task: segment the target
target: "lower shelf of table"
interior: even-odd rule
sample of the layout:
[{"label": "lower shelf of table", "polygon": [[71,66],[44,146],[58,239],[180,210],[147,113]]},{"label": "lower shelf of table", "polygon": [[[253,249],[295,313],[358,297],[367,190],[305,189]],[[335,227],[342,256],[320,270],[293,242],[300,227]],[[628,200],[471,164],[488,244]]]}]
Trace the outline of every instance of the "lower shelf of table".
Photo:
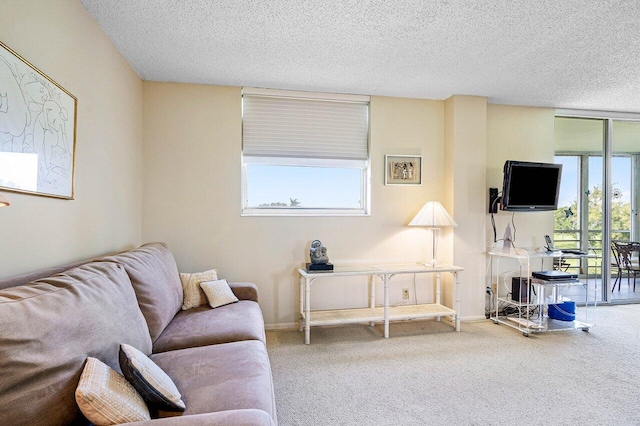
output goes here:
[{"label": "lower shelf of table", "polygon": [[497,317],[493,316],[490,319],[495,323],[503,324],[516,329],[525,333],[534,333],[556,331],[580,329],[584,331],[588,331],[594,325],[589,323],[577,320],[571,321],[566,321],[556,320],[545,316],[541,321],[536,318],[529,320],[524,318],[501,316]]},{"label": "lower shelf of table", "polygon": [[[384,307],[378,307],[376,308],[364,308],[333,310],[315,311],[311,311],[309,320],[310,326],[323,325],[331,325],[364,322],[375,322],[384,321]],[[456,312],[452,309],[439,304],[420,304],[418,305],[406,305],[389,307],[389,320],[391,321],[438,317],[443,316],[455,316]],[[304,322],[305,314],[301,312],[301,318]]]}]

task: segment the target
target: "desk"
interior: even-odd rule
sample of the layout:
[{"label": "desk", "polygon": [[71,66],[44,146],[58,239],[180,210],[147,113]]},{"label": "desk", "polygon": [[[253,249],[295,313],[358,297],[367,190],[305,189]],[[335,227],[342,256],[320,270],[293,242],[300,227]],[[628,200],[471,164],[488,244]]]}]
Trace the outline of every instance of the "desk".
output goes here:
[{"label": "desk", "polygon": [[[450,316],[455,323],[456,332],[460,330],[460,283],[459,274],[464,268],[451,265],[441,265],[437,267],[425,266],[418,264],[399,264],[395,265],[378,265],[336,266],[333,271],[309,271],[301,268],[297,270],[300,276],[300,331],[305,330],[305,344],[310,344],[310,326],[368,322],[384,321],[384,337],[389,338],[389,322],[393,320],[402,320],[435,317],[439,320],[441,316]],[[311,284],[318,278],[350,277],[348,276],[370,276],[370,299],[368,308],[315,311],[311,311]],[[427,273],[435,274],[436,280],[436,292],[435,303],[398,306],[390,307],[388,289],[390,280],[393,276],[401,274],[420,274]],[[454,301],[454,309],[441,305],[441,276],[443,272],[452,273],[455,284]],[[375,278],[381,279],[384,286],[384,307],[375,307]]]}]

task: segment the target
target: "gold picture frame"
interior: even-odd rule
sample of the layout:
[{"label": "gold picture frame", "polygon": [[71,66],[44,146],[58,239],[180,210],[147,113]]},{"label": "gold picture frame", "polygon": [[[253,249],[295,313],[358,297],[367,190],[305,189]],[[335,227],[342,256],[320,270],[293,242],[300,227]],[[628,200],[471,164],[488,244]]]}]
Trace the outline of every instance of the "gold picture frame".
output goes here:
[{"label": "gold picture frame", "polygon": [[73,199],[74,194],[76,133],[77,117],[77,98],[2,42],[0,42],[0,189],[4,190],[65,199]]},{"label": "gold picture frame", "polygon": [[422,186],[422,155],[385,155],[385,185]]}]

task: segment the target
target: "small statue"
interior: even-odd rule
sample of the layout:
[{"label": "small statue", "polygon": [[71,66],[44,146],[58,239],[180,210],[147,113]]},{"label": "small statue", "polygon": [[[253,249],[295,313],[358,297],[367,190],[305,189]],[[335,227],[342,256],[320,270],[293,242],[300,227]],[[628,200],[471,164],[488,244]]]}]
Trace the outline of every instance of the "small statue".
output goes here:
[{"label": "small statue", "polygon": [[509,253],[514,246],[512,238],[512,233],[511,228],[509,223],[507,223],[507,224],[503,238],[503,247],[502,251],[506,253]]},{"label": "small statue", "polygon": [[326,253],[327,251],[326,247],[319,240],[315,240],[311,242],[310,253],[310,259],[311,263],[315,265],[320,264],[327,264],[329,260]]}]

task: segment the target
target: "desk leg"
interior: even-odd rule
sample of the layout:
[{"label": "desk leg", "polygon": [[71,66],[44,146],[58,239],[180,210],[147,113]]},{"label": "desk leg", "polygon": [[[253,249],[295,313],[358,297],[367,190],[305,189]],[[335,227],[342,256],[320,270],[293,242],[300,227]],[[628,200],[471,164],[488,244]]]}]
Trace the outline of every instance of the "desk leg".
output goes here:
[{"label": "desk leg", "polygon": [[384,337],[387,338],[389,337],[389,296],[388,292],[389,282],[389,275],[385,274],[383,277],[384,281]]},{"label": "desk leg", "polygon": [[311,282],[308,277],[305,280],[305,327],[304,325],[305,333],[305,344],[310,344],[310,292],[311,294],[310,287]]},{"label": "desk leg", "polygon": [[299,320],[299,332],[302,332],[304,328],[303,328],[304,306],[304,278],[300,277],[299,282],[299,311],[300,315]]},{"label": "desk leg", "polygon": [[[436,272],[436,302],[439,306],[441,303],[441,274],[440,272]],[[437,316],[435,320],[440,321],[441,320],[441,316]]]},{"label": "desk leg", "polygon": [[455,330],[460,332],[460,277],[458,272],[453,272],[453,277],[455,281],[455,309],[456,313],[455,320]]}]

